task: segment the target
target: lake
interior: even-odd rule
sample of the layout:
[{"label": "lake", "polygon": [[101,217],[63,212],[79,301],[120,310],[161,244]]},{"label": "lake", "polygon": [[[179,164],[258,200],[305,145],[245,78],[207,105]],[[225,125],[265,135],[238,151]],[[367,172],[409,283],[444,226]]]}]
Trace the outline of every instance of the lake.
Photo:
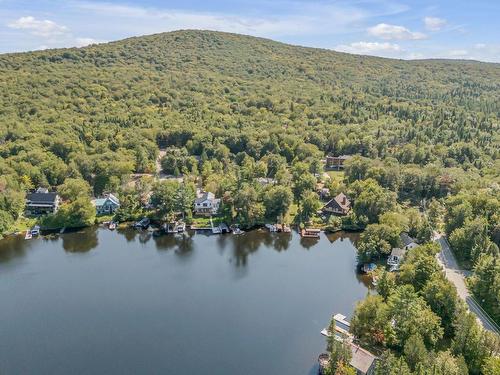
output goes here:
[{"label": "lake", "polygon": [[340,233],[327,237],[323,232],[320,239],[301,239],[298,234],[272,234],[259,230],[240,235],[210,235],[189,233],[184,236],[152,237],[150,233],[126,229],[113,232],[102,228],[87,228],[78,232],[64,234],[52,239],[40,238],[28,241],[16,236],[0,241],[0,374],[245,374],[312,374],[317,372],[317,357],[326,347],[325,339],[320,333],[335,312],[351,316],[356,302],[365,297],[368,289],[356,273],[356,254],[351,235]]}]

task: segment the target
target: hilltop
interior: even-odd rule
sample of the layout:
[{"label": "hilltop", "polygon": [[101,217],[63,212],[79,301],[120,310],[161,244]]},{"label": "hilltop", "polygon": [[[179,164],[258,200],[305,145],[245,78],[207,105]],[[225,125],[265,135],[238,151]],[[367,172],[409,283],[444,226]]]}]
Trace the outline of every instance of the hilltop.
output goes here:
[{"label": "hilltop", "polygon": [[21,176],[27,176],[33,185],[59,186],[68,175],[82,177],[91,183],[98,194],[114,176],[118,180],[132,172],[154,171],[159,145],[189,146],[189,153],[199,155],[220,144],[226,146],[232,156],[243,150],[257,160],[274,148],[291,162],[298,148],[314,147],[323,153],[355,153],[374,158],[392,155],[402,161],[420,164],[439,162],[449,167],[460,166],[468,170],[488,168],[493,171],[498,154],[498,122],[500,82],[500,65],[480,62],[431,60],[407,61],[353,55],[325,50],[293,46],[255,37],[208,31],[176,31],[85,47],[0,55],[0,168],[6,185],[19,186]]}]

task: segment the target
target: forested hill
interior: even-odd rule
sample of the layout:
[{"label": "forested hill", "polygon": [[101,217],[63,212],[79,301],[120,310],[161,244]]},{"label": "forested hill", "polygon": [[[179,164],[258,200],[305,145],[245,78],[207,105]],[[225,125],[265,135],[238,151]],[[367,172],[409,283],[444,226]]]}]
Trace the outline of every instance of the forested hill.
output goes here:
[{"label": "forested hill", "polygon": [[290,161],[310,155],[310,147],[323,153],[356,153],[372,158],[394,156],[401,162],[422,165],[439,162],[444,167],[465,169],[485,175],[494,173],[498,150],[498,124],[500,81],[500,65],[465,61],[405,61],[352,55],[325,50],[292,46],[253,37],[206,31],[177,31],[86,47],[0,55],[0,172],[5,180],[2,185],[20,185],[20,176],[28,177],[33,185],[60,185],[67,176],[84,177],[100,193],[113,176],[119,178],[131,172],[152,171],[159,144],[187,147],[190,154],[206,153],[211,156],[216,145],[225,145],[234,156],[242,150],[257,160],[269,152],[279,153]]}]

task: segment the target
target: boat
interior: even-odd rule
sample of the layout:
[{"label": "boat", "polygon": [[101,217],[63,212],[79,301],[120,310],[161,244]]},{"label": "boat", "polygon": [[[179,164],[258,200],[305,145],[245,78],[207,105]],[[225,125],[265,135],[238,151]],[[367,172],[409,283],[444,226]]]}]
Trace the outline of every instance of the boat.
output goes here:
[{"label": "boat", "polygon": [[109,222],[108,228],[111,230],[115,230],[117,227],[117,223],[113,221]]},{"label": "boat", "polygon": [[277,226],[273,224],[267,224],[269,223],[265,224],[265,226],[269,231],[270,232],[276,232],[278,231]]},{"label": "boat", "polygon": [[233,234],[237,235],[241,235],[244,234],[244,231],[242,230],[237,226],[236,225],[233,229]]},{"label": "boat", "polygon": [[25,239],[27,240],[32,239],[32,237],[31,230],[27,230],[25,235]]},{"label": "boat", "polygon": [[32,236],[38,236],[40,233],[40,226],[36,225],[30,230]]},{"label": "boat", "polygon": [[372,263],[366,263],[362,265],[361,270],[364,273],[368,273],[374,271],[376,268],[376,264]]},{"label": "boat", "polygon": [[148,218],[142,218],[141,220],[135,223],[134,223],[133,227],[138,228],[147,229],[149,227],[150,223],[150,219]]},{"label": "boat", "polygon": [[184,232],[186,228],[186,224],[184,222],[180,222],[180,224],[179,222],[176,228],[177,233],[182,233]]}]

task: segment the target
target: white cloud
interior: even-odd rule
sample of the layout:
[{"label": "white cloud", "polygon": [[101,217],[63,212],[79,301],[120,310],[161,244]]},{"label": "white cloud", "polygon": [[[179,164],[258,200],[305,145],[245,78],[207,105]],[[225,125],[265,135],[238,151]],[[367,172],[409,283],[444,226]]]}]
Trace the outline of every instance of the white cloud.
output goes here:
[{"label": "white cloud", "polygon": [[442,29],[447,23],[446,19],[441,18],[437,17],[429,17],[429,16],[424,18],[424,23],[427,30],[432,31],[438,31]]},{"label": "white cloud", "polygon": [[322,35],[350,32],[357,25],[375,14],[379,15],[398,12],[400,8],[386,7],[371,11],[344,3],[315,4],[290,1],[285,1],[287,12],[282,14],[276,14],[272,12],[257,14],[238,14],[158,8],[152,8],[112,3],[104,3],[88,1],[77,1],[72,4],[80,11],[101,19],[108,19],[116,25],[121,24],[125,26],[120,32],[130,34],[151,33],[177,30],[182,29],[206,29],[224,31],[268,37],[275,37],[305,35]]},{"label": "white cloud", "polygon": [[377,42],[369,42],[361,41],[359,42],[355,42],[348,44],[342,44],[335,47],[334,49],[338,51],[356,54],[367,55],[372,55],[388,57],[398,57],[405,51],[397,44],[385,42],[381,43]]},{"label": "white cloud", "polygon": [[468,57],[469,54],[467,50],[463,49],[456,49],[454,50],[449,50],[446,54],[450,57]]},{"label": "white cloud", "polygon": [[64,34],[68,32],[68,29],[64,26],[58,24],[50,20],[39,20],[32,16],[25,16],[18,19],[8,24],[7,26],[14,29],[28,30],[34,35],[45,37],[51,37]]},{"label": "white cloud", "polygon": [[413,32],[406,28],[402,26],[380,23],[375,26],[371,27],[367,30],[369,34],[383,39],[390,40],[418,40],[426,38],[426,35],[420,32]]},{"label": "white cloud", "polygon": [[93,44],[101,43],[104,41],[100,41],[92,38],[75,38],[75,46],[78,47],[82,47],[87,46]]}]

